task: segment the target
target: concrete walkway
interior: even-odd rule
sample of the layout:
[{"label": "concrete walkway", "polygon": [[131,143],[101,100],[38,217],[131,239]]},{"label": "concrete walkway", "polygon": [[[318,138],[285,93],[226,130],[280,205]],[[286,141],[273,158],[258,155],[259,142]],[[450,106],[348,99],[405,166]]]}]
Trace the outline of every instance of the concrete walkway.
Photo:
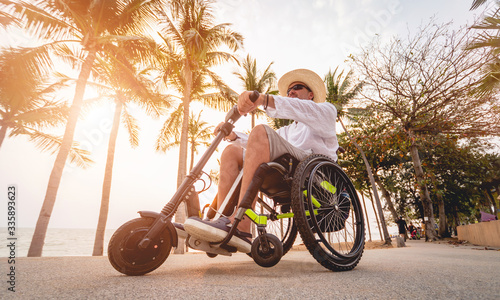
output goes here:
[{"label": "concrete walkway", "polygon": [[331,272],[317,263],[307,251],[293,251],[284,256],[281,262],[273,268],[262,268],[255,264],[252,259],[242,253],[227,257],[209,258],[204,254],[171,255],[159,269],[145,276],[134,277],[124,276],[113,269],[105,257],[68,257],[16,258],[16,293],[7,291],[7,258],[1,258],[2,275],[0,298],[5,299],[265,299],[455,299],[500,299],[500,251],[486,250],[482,247],[453,246],[448,244],[434,244],[421,241],[407,241],[408,247],[365,251],[360,263],[352,272]]}]

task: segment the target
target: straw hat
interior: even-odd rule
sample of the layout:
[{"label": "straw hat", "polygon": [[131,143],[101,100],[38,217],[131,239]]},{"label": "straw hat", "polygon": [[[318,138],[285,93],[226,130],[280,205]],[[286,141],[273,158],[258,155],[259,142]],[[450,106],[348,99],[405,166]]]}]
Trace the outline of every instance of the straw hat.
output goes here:
[{"label": "straw hat", "polygon": [[325,85],[321,77],[314,72],[307,69],[297,69],[289,72],[285,74],[279,79],[278,84],[278,88],[281,95],[287,97],[287,90],[290,84],[294,82],[302,82],[310,88],[314,94],[314,101],[317,103],[325,102],[326,96],[326,90]]}]

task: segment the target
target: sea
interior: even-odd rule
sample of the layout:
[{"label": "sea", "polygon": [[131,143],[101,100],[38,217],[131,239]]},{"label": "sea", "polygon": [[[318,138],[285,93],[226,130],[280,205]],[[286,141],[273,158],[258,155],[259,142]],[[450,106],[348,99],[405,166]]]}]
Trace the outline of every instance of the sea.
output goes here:
[{"label": "sea", "polygon": [[[57,228],[48,228],[42,254],[43,257],[65,256],[92,256],[96,229],[79,229]],[[16,257],[26,257],[34,232],[34,228],[16,228]],[[7,245],[13,240],[8,240],[7,228],[0,228],[0,239],[4,241],[1,244],[6,246],[0,247],[0,257],[8,257],[10,251]],[[104,255],[107,255],[107,248],[110,238],[116,229],[109,229],[105,231],[104,248]]]},{"label": "sea", "polygon": [[[42,256],[47,257],[72,256],[92,256],[95,237],[95,229],[79,229],[57,228],[48,228],[43,249]],[[27,257],[28,250],[34,233],[34,228],[16,228],[16,257]],[[1,245],[5,245],[0,248],[0,257],[8,257],[10,249],[6,246],[13,240],[8,240],[7,228],[0,228],[0,239],[4,239]],[[104,246],[104,251],[103,255],[107,255],[107,249],[109,241],[116,229],[109,229],[105,231]],[[372,237],[374,241],[380,240],[380,235],[372,230]],[[366,232],[366,240],[369,240],[368,232]],[[390,234],[394,237],[397,234]]]}]

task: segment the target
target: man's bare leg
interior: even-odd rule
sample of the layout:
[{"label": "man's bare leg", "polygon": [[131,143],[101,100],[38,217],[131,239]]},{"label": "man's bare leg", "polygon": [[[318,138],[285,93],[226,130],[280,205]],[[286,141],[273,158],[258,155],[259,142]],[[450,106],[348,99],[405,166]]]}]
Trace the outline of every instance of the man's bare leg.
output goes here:
[{"label": "man's bare leg", "polygon": [[243,163],[243,150],[240,146],[236,145],[228,145],[224,150],[221,156],[220,177],[218,188],[217,209],[220,209],[221,205],[228,194],[240,171],[242,167]]},{"label": "man's bare leg", "polygon": [[[252,131],[249,138],[244,161],[242,182],[240,195],[239,199],[239,203],[241,203],[242,199],[252,180],[257,169],[262,163],[266,163],[270,161],[269,141],[265,127],[262,125],[257,125]],[[250,233],[251,222],[248,218],[244,218],[238,226],[238,229],[243,232]]]},{"label": "man's bare leg", "polygon": [[[263,163],[268,162],[270,157],[269,148],[269,143],[265,126],[259,125],[250,134],[245,156],[241,190],[239,197],[239,202],[241,202],[245,192],[250,184],[258,167]],[[189,218],[184,224],[185,230],[192,236],[208,242],[219,242],[226,237],[228,229],[227,220],[221,219],[218,221],[213,222],[202,220],[198,218]],[[243,160],[242,149],[235,146],[224,151],[224,157],[221,161],[221,176],[220,193],[218,201],[223,199],[227,194],[235,178],[237,178]],[[236,238],[231,239],[229,245],[237,247],[238,251],[250,253],[251,235],[249,235],[251,226],[251,220],[245,218],[237,225],[240,232]],[[234,216],[228,219],[234,224]]]}]

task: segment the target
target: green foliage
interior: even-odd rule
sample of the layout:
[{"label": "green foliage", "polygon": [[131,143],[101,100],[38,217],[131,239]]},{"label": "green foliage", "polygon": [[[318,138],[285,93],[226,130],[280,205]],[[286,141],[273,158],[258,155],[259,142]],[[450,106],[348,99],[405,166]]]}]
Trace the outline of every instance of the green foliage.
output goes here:
[{"label": "green foliage", "polygon": [[474,138],[473,139],[461,140],[458,136],[442,135],[437,135],[426,139],[425,143],[420,150],[424,163],[424,167],[428,177],[431,178],[429,185],[435,201],[439,194],[444,198],[447,213],[452,217],[451,213],[455,212],[465,217],[469,218],[476,215],[479,210],[489,211],[489,204],[484,194],[484,188],[490,183],[498,184],[500,173],[498,166],[500,158],[499,154],[488,153],[493,146],[487,141]]},{"label": "green foliage", "polygon": [[[445,202],[445,210],[448,216],[448,220],[453,220],[457,214],[459,221],[474,221],[479,210],[488,211],[489,203],[485,200],[484,191],[486,187],[498,187],[500,180],[500,155],[492,152],[492,145],[484,140],[477,138],[464,139],[457,135],[438,134],[427,136],[420,140],[418,149],[426,177],[426,182],[430,189],[433,202],[437,205],[438,196],[442,196]],[[357,143],[365,150],[365,154],[373,170],[390,193],[398,213],[408,215],[414,218],[421,218],[423,214],[411,158],[408,153],[410,142],[403,128],[394,125],[394,120],[372,112],[373,114],[357,118],[358,123],[352,123],[349,130]],[[339,141],[347,151],[339,157],[342,159],[342,165],[359,190],[366,190],[369,185],[364,165],[358,152],[345,134],[340,134]]]}]

